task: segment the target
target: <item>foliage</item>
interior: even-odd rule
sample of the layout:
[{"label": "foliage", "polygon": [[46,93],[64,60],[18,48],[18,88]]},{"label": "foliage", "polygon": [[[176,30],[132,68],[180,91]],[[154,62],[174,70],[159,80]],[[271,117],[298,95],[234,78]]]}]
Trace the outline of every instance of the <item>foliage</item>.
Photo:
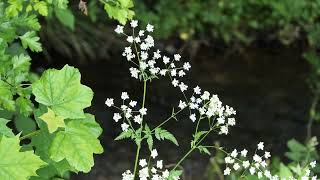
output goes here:
[{"label": "foliage", "polygon": [[[46,16],[54,12],[63,20],[65,25],[72,27],[72,16],[67,8],[69,0],[48,0],[44,1],[38,0],[25,1],[21,0],[10,0],[6,2],[0,2],[0,110],[0,155],[1,159],[0,175],[3,180],[45,179],[58,178],[68,178],[69,172],[89,172],[94,164],[93,155],[102,153],[103,149],[98,138],[101,134],[102,130],[92,114],[84,114],[84,109],[90,106],[93,96],[92,90],[88,87],[81,84],[80,72],[75,68],[66,65],[61,70],[51,69],[44,71],[40,77],[30,71],[31,59],[28,52],[41,52],[43,48],[37,33],[40,29],[39,16]],[[13,121],[14,129],[7,125],[9,121]],[[19,134],[13,134],[18,130]]]}]

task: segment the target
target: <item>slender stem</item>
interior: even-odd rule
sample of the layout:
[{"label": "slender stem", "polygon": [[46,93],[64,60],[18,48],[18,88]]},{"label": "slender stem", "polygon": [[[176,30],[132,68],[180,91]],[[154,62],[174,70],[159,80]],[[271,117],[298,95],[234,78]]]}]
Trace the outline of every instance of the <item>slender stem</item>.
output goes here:
[{"label": "slender stem", "polygon": [[313,99],[310,109],[309,118],[307,126],[307,134],[306,141],[307,141],[311,138],[312,134],[312,126],[315,116],[316,108],[319,100],[319,96],[317,92],[315,96]]},{"label": "slender stem", "polygon": [[[133,172],[134,178],[132,179],[135,179],[137,171],[139,156],[140,155],[141,143],[139,143],[137,148],[135,160],[134,173]],[[143,95],[142,108],[146,107],[145,106],[146,93],[147,89],[146,86],[147,88],[147,82],[148,81],[144,80],[143,91]],[[140,128],[142,128],[143,127],[143,119],[142,121]],[[143,116],[142,114],[142,120],[143,118]]]},{"label": "slender stem", "polygon": [[41,130],[38,130],[34,131],[24,136],[20,137],[20,141],[31,137],[40,133]]},{"label": "slender stem", "polygon": [[170,120],[175,117],[175,115],[179,114],[179,113],[185,109],[184,107],[183,109],[181,109],[169,117],[164,121],[153,129],[151,132],[156,131],[154,130],[162,126],[168,122]]}]

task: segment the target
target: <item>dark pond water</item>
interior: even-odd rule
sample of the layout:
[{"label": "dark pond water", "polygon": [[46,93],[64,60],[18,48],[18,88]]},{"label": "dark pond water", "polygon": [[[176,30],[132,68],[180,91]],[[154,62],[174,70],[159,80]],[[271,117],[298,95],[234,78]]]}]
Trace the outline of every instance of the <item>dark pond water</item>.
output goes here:
[{"label": "dark pond water", "polygon": [[[246,48],[242,53],[236,52],[227,56],[223,54],[217,55],[211,53],[210,49],[202,50],[198,52],[192,61],[193,68],[187,81],[193,85],[199,84],[203,88],[219,95],[223,102],[232,106],[237,110],[237,126],[231,130],[230,135],[226,137],[213,136],[208,139],[209,144],[218,140],[229,149],[245,147],[254,150],[257,142],[264,141],[270,151],[274,154],[283,154],[286,148],[286,141],[292,138],[304,140],[307,114],[311,98],[305,80],[308,69],[307,63],[301,58],[300,52],[294,49],[278,48],[260,48]],[[128,91],[132,97],[141,97],[142,87],[136,81],[130,78],[125,59],[119,61],[120,55],[108,61],[80,66],[84,83],[93,88],[95,94],[93,105],[89,110],[103,126],[104,132],[101,141],[105,149],[105,154],[95,156],[95,165],[89,174],[80,174],[72,176],[72,180],[116,180],[121,178],[122,172],[133,167],[135,151],[135,146],[127,141],[119,142],[112,141],[120,132],[120,127],[112,121],[112,112],[104,104],[106,97],[119,97],[122,91]],[[153,124],[158,124],[157,120],[166,117],[170,114],[172,105],[176,105],[180,94],[167,83],[170,81],[159,81],[148,88],[147,104],[148,109],[150,110],[149,117]],[[177,148],[173,145],[159,142],[156,146],[162,159],[168,164],[176,162],[187,150],[191,133],[194,129],[194,124],[187,119],[171,124],[168,128],[175,134],[181,145]],[[205,179],[204,174],[209,158],[198,153],[194,153],[183,163],[186,179]],[[319,125],[314,125],[314,135],[319,135]]]}]

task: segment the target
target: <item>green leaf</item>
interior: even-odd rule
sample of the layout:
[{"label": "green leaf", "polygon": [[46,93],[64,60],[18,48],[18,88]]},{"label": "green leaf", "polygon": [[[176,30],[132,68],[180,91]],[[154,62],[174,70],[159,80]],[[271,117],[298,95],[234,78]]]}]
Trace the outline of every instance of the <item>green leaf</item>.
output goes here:
[{"label": "green leaf", "polygon": [[9,137],[13,137],[14,135],[12,131],[13,130],[6,126],[6,125],[9,121],[9,120],[2,118],[0,118],[0,135],[3,135]]},{"label": "green leaf", "polygon": [[38,102],[44,105],[48,106],[58,115],[66,119],[68,118],[72,119],[81,118],[85,117],[83,109],[91,105],[91,101],[93,97],[93,92],[89,87],[85,86],[80,83],[80,72],[75,68],[66,65],[63,69],[60,70],[50,69],[44,72],[40,79],[32,85],[32,91],[36,98],[34,99]]},{"label": "green leaf", "polygon": [[58,132],[54,138],[49,151],[51,159],[57,162],[66,159],[70,165],[76,169],[76,170],[85,172],[89,172],[94,163],[93,154],[100,154],[104,151],[98,139],[97,138],[97,134],[93,133],[92,129],[85,124],[80,121],[82,120],[73,120],[68,122],[66,126],[65,131]]},{"label": "green leaf", "polygon": [[13,100],[13,96],[11,88],[11,86],[7,83],[1,80],[0,81],[0,106],[7,110],[12,111],[16,110],[15,109],[15,102]]},{"label": "green leaf", "polygon": [[55,9],[55,13],[58,20],[64,25],[72,30],[74,30],[75,26],[75,19],[73,13],[68,9]]},{"label": "green leaf", "polygon": [[287,178],[293,177],[293,175],[289,168],[282,163],[280,163],[279,171],[279,175],[280,179],[289,179]]},{"label": "green leaf", "polygon": [[41,14],[43,16],[47,16],[48,14],[48,9],[47,5],[45,1],[38,1],[40,2],[36,2],[35,6],[34,4],[34,9],[40,13],[38,14]]},{"label": "green leaf", "polygon": [[210,151],[205,147],[203,146],[198,146],[197,148],[199,149],[200,153],[204,153],[208,155],[211,155]]},{"label": "green leaf", "polygon": [[117,6],[107,3],[105,3],[104,8],[110,18],[113,18],[117,20],[122,24],[124,24],[134,16],[134,12],[131,10],[125,7],[121,7]]},{"label": "green leaf", "polygon": [[9,137],[3,136],[0,143],[0,176],[2,180],[22,180],[27,179],[32,176],[37,176],[35,171],[44,165],[46,164],[37,156],[31,151],[20,152],[19,149],[20,151],[21,146],[19,145],[20,141],[18,136],[13,137]]},{"label": "green leaf", "polygon": [[54,1],[56,6],[59,8],[63,9],[67,8],[69,1],[67,0],[58,0]]},{"label": "green leaf", "polygon": [[123,131],[120,135],[115,138],[116,141],[130,138],[131,136],[132,138],[133,133],[132,129],[128,129],[127,131]]},{"label": "green leaf", "polygon": [[155,135],[158,140],[163,140],[165,139],[170,141],[176,145],[179,146],[179,145],[176,139],[173,134],[172,134],[166,130],[165,129],[157,128],[155,130]]},{"label": "green leaf", "polygon": [[35,31],[30,31],[26,32],[23,36],[20,36],[21,41],[24,48],[28,48],[29,47],[31,51],[35,52],[39,52],[43,50],[42,49],[40,42],[39,44],[39,40],[40,38],[36,35]]},{"label": "green leaf", "polygon": [[56,131],[60,127],[64,128],[65,127],[64,118],[59,116],[56,116],[54,112],[49,108],[48,107],[48,112],[39,117],[41,119],[46,122],[48,127],[49,133],[52,133]]},{"label": "green leaf", "polygon": [[32,113],[33,109],[33,104],[30,99],[27,99],[22,97],[18,97],[16,100],[16,105],[18,108],[19,112],[25,116],[29,116]]},{"label": "green leaf", "polygon": [[16,129],[24,135],[28,134],[36,130],[36,124],[34,120],[30,118],[26,117],[22,115],[18,115],[15,119],[14,121]]},{"label": "green leaf", "polygon": [[179,179],[178,176],[179,178],[182,174],[182,171],[180,170],[172,170],[174,171],[170,171],[169,175],[168,180],[174,180]]}]

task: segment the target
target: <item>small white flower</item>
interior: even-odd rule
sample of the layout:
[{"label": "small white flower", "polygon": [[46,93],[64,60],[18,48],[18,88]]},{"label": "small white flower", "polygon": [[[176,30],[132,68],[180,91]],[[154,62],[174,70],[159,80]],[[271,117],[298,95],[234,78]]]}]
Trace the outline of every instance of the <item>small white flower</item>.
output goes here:
[{"label": "small white flower", "polygon": [[188,86],[186,85],[185,85],[182,81],[179,85],[180,90],[183,92],[187,90]]},{"label": "small white flower", "polygon": [[165,76],[167,72],[167,70],[166,69],[162,69],[161,71],[160,69],[160,75]]},{"label": "small white flower", "polygon": [[253,157],[253,160],[256,162],[260,163],[262,160],[262,159],[259,155],[255,154]]},{"label": "small white flower", "polygon": [[201,99],[206,100],[208,100],[210,97],[210,93],[207,91],[205,91],[201,97]]},{"label": "small white flower", "polygon": [[244,168],[248,168],[250,165],[249,161],[244,161],[242,165],[243,165]]},{"label": "small white flower", "polygon": [[264,142],[259,142],[257,146],[258,146],[258,150],[263,150],[264,148]]},{"label": "small white flower", "polygon": [[153,149],[151,152],[151,156],[154,160],[158,155],[158,153],[156,149]]},{"label": "small white flower", "polygon": [[117,25],[116,29],[115,30],[116,33],[118,34],[123,33],[123,31],[124,27],[120,25]]},{"label": "small white flower", "polygon": [[128,93],[126,92],[122,92],[121,97],[122,101],[123,100],[129,99]]},{"label": "small white flower", "polygon": [[121,125],[122,131],[126,132],[128,130],[129,126],[128,124],[124,123],[122,124]]},{"label": "small white flower", "polygon": [[169,172],[168,170],[165,170],[162,175],[163,178],[168,178],[170,173]]},{"label": "small white flower", "polygon": [[201,90],[199,86],[197,86],[193,89],[195,94],[201,94]]},{"label": "small white flower", "polygon": [[174,54],[174,58],[176,61],[180,61],[181,56],[178,54]]},{"label": "small white flower", "polygon": [[105,102],[105,103],[108,107],[112,107],[110,106],[114,105],[114,101],[113,103],[114,99],[112,98],[107,98]]},{"label": "small white flower", "polygon": [[135,40],[134,39],[132,36],[128,36],[127,39],[128,42],[131,43]]},{"label": "small white flower", "polygon": [[235,118],[228,118],[228,125],[233,126],[236,124]]},{"label": "small white flower", "polygon": [[265,158],[267,159],[271,157],[271,156],[270,152],[266,151],[264,155]]},{"label": "small white flower", "polygon": [[243,149],[241,152],[241,156],[244,157],[246,157],[248,152],[246,149]]},{"label": "small white flower", "polygon": [[145,108],[141,108],[139,111],[141,115],[146,115],[147,113],[147,109]]},{"label": "small white flower", "polygon": [[256,171],[257,170],[253,167],[250,167],[249,171],[252,176]]},{"label": "small white flower", "polygon": [[162,169],[163,167],[163,161],[162,160],[158,160],[156,166],[158,167],[156,168]]},{"label": "small white flower", "polygon": [[182,70],[181,69],[178,73],[178,76],[181,77],[185,76],[187,74]]},{"label": "small white flower", "polygon": [[172,84],[174,87],[177,87],[179,83],[180,82],[176,79],[173,79]]},{"label": "small white flower", "polygon": [[142,159],[139,161],[139,165],[142,167],[144,167],[148,164],[147,163],[146,159]]},{"label": "small white flower", "polygon": [[142,60],[146,60],[148,57],[148,53],[144,51],[141,51],[141,55],[140,55]]},{"label": "small white flower", "polygon": [[192,67],[191,66],[189,62],[185,62],[183,65],[183,68],[188,71],[190,71],[188,70]]},{"label": "small white flower", "polygon": [[134,101],[131,100],[129,104],[131,107],[135,107],[137,103],[138,102]]},{"label": "small white flower", "polygon": [[130,23],[131,27],[134,28],[138,26],[138,21],[136,20],[132,20]]},{"label": "small white flower", "polygon": [[188,117],[190,118],[192,122],[195,122],[196,120],[196,115],[194,114],[192,114]]},{"label": "small white flower", "polygon": [[238,154],[237,149],[234,149],[230,155],[235,158],[236,158]]},{"label": "small white flower", "polygon": [[139,36],[144,36],[144,32],[146,32],[144,30],[140,30],[138,33]]},{"label": "small white flower", "polygon": [[149,24],[147,24],[146,29],[146,31],[151,32],[153,32],[154,28],[154,26]]},{"label": "small white flower", "polygon": [[163,56],[163,62],[164,64],[168,64],[170,62],[170,58],[166,57],[168,56]]},{"label": "small white flower", "polygon": [[237,171],[240,167],[241,166],[237,163],[236,162],[233,166],[234,170],[236,170]]},{"label": "small white flower", "polygon": [[224,174],[225,176],[230,175],[231,169],[228,167],[226,167],[225,171],[224,169]]},{"label": "small white flower", "polygon": [[141,41],[140,37],[135,37],[134,40],[136,43],[140,43]]},{"label": "small white flower", "polygon": [[114,113],[113,118],[115,122],[117,122],[122,118],[120,114],[118,113]]},{"label": "small white flower", "polygon": [[130,70],[131,76],[132,77],[138,79],[138,75],[140,71],[136,68],[131,67],[129,70]]},{"label": "small white flower", "polygon": [[311,167],[314,168],[315,168],[316,164],[316,161],[312,161],[310,164]]},{"label": "small white flower", "polygon": [[178,107],[181,109],[185,109],[183,108],[187,107],[186,103],[180,100],[179,103]]},{"label": "small white flower", "polygon": [[226,164],[233,164],[234,163],[234,159],[228,156],[229,157],[227,157],[224,159]]},{"label": "small white flower", "polygon": [[161,57],[160,52],[160,50],[156,50],[158,51],[154,52],[153,58],[155,59],[159,59]]},{"label": "small white flower", "polygon": [[228,133],[228,127],[226,126],[222,126],[221,125],[219,134],[223,134],[227,135]]},{"label": "small white flower", "polygon": [[134,122],[139,123],[137,124],[141,124],[142,120],[142,117],[140,115],[136,115],[134,118]]},{"label": "small white flower", "polygon": [[175,77],[176,75],[176,69],[172,69],[171,72],[170,72],[172,77]]}]

